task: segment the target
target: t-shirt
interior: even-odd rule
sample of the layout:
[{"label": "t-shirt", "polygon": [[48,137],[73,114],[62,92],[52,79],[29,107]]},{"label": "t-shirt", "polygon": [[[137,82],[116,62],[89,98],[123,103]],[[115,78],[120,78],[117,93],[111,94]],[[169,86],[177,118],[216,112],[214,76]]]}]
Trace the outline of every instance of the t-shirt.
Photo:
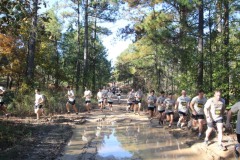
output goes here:
[{"label": "t-shirt", "polygon": [[86,90],[84,93],[85,100],[87,101],[91,100],[91,98],[92,94],[90,90]]},{"label": "t-shirt", "polygon": [[142,99],[143,93],[141,91],[137,91],[135,94],[135,97],[137,101],[140,101]]},{"label": "t-shirt", "polygon": [[231,112],[233,113],[237,113],[237,118],[236,133],[239,134],[240,134],[240,102],[238,102],[231,107]]},{"label": "t-shirt", "polygon": [[98,101],[102,101],[103,100],[102,96],[102,92],[100,90],[97,94],[97,97]]},{"label": "t-shirt", "polygon": [[165,110],[166,113],[173,112],[174,108],[173,108],[175,104],[175,101],[173,99],[167,98],[166,98],[163,103],[164,103],[166,107]]},{"label": "t-shirt", "polygon": [[108,92],[107,97],[108,95],[108,102],[113,102],[113,98],[114,94],[112,92]]},{"label": "t-shirt", "polygon": [[217,102],[213,99],[215,98],[211,98],[208,100],[207,101],[204,107],[208,110],[210,115],[209,115],[212,120],[217,121],[223,119],[223,112],[225,109],[225,102],[222,98],[218,101]]},{"label": "t-shirt", "polygon": [[132,103],[134,101],[135,97],[134,96],[134,92],[129,92],[127,99],[128,98],[127,102],[128,100],[128,103]]},{"label": "t-shirt", "polygon": [[38,105],[42,100],[43,102],[43,95],[39,94],[35,94],[35,105]]},{"label": "t-shirt", "polygon": [[186,96],[184,97],[185,96],[180,96],[177,100],[178,103],[179,101],[178,110],[179,111],[186,113],[188,112],[188,108],[190,100],[190,98]]},{"label": "t-shirt", "polygon": [[107,98],[107,96],[108,90],[104,89],[102,91],[102,96],[103,98]]},{"label": "t-shirt", "polygon": [[197,115],[204,115],[204,106],[207,100],[204,96],[201,100],[199,97],[200,96],[197,96],[193,98],[191,102],[192,104],[193,102],[193,107],[194,109],[197,113]]},{"label": "t-shirt", "polygon": [[161,96],[157,98],[157,100],[158,110],[161,111],[165,109],[164,105],[163,104],[163,103],[165,99],[165,97],[163,96]]},{"label": "t-shirt", "polygon": [[68,93],[68,100],[70,101],[74,101],[75,100],[75,96],[73,90],[69,90],[71,91],[68,91],[67,95]]},{"label": "t-shirt", "polygon": [[156,96],[152,95],[150,95],[150,97],[149,95],[147,99],[148,101],[148,107],[154,107],[157,99]]}]

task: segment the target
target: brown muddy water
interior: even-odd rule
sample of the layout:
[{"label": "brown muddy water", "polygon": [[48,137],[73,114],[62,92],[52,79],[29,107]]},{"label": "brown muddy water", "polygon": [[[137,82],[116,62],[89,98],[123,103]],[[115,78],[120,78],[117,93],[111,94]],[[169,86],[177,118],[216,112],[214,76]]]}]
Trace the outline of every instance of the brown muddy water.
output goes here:
[{"label": "brown muddy water", "polygon": [[167,129],[160,128],[156,125],[147,121],[139,123],[124,122],[120,122],[112,121],[111,123],[107,122],[87,123],[83,125],[76,125],[73,136],[66,147],[62,157],[58,159],[65,160],[96,160],[154,160],[169,159],[186,160],[194,160],[203,159],[202,157],[185,145],[180,142],[171,135]]}]

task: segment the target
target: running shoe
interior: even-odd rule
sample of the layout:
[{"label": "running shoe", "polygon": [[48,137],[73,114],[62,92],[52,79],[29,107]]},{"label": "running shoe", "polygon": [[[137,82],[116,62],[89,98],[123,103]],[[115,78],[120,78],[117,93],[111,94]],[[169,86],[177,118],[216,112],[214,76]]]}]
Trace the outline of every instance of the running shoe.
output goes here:
[{"label": "running shoe", "polygon": [[177,122],[177,127],[180,128],[181,128],[181,123],[179,122]]},{"label": "running shoe", "polygon": [[67,114],[70,114],[70,111],[68,111]]},{"label": "running shoe", "polygon": [[200,132],[198,135],[198,139],[201,139],[202,135]]},{"label": "running shoe", "polygon": [[169,124],[169,128],[171,128],[171,124]]},{"label": "running shoe", "polygon": [[207,146],[209,145],[209,141],[208,140],[204,140],[204,145]]},{"label": "running shoe", "polygon": [[76,112],[76,115],[78,115],[78,112]]},{"label": "running shoe", "polygon": [[222,151],[224,151],[226,148],[222,145],[218,145],[218,149]]}]

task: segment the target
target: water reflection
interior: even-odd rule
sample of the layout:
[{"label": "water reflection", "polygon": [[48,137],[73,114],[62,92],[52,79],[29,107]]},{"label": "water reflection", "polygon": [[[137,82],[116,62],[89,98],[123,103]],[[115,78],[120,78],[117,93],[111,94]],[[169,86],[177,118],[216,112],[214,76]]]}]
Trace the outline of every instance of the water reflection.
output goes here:
[{"label": "water reflection", "polygon": [[84,126],[75,126],[77,127],[71,140],[72,143],[67,147],[65,153],[65,157],[71,155],[76,157],[77,153],[79,156],[82,152],[81,151],[82,147],[87,144],[92,147],[95,146],[98,154],[94,154],[96,159],[114,159],[131,159],[138,160],[142,159],[146,160],[171,159],[178,159],[197,160],[197,154],[190,149],[180,143],[177,139],[173,138],[169,132],[163,128],[154,128],[148,123],[144,124],[132,123],[117,123],[109,124],[102,122],[95,124],[87,124]]},{"label": "water reflection", "polygon": [[113,156],[119,158],[128,158],[132,157],[132,154],[124,149],[119,141],[115,135],[115,128],[112,128],[111,134],[109,136],[108,134],[104,136],[104,140],[103,141],[104,143],[100,145],[98,151],[98,155],[102,157],[106,157]]}]

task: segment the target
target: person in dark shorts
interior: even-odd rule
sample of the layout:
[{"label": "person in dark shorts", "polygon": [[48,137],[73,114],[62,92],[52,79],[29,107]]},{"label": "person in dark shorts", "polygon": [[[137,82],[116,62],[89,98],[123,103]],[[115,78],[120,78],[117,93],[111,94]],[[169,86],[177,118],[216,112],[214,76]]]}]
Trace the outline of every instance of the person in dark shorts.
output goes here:
[{"label": "person in dark shorts", "polygon": [[234,150],[235,155],[236,159],[239,159],[240,155],[240,102],[238,102],[234,104],[228,112],[227,117],[226,123],[226,127],[229,128],[231,127],[230,121],[232,116],[232,113],[237,113],[237,120],[236,129],[236,133],[238,144],[235,145]]},{"label": "person in dark shorts", "polygon": [[163,103],[164,103],[165,108],[165,112],[167,120],[169,123],[169,127],[171,127],[173,123],[174,113],[175,100],[173,98],[173,94],[171,93],[169,93],[167,98],[165,99]]},{"label": "person in dark shorts", "polygon": [[188,113],[191,99],[186,95],[186,91],[184,90],[182,90],[181,94],[183,94],[179,97],[178,98],[175,105],[175,110],[177,110],[179,114],[179,119],[177,125],[177,127],[181,127],[181,128],[186,124],[187,118]]},{"label": "person in dark shorts", "polygon": [[223,114],[225,111],[225,100],[221,98],[221,91],[217,90],[214,93],[214,97],[208,99],[204,107],[204,112],[206,117],[207,125],[206,136],[204,140],[204,143],[207,147],[209,143],[209,137],[213,129],[214,125],[218,126],[217,127],[218,135],[218,146],[219,150],[225,150],[226,148],[222,145],[223,131]]},{"label": "person in dark shorts", "polygon": [[9,117],[9,114],[7,112],[7,108],[4,103],[3,98],[3,94],[4,96],[5,90],[3,89],[4,88],[0,86],[0,110],[4,113],[7,118]]},{"label": "person in dark shorts", "polygon": [[203,90],[199,90],[198,93],[198,95],[192,99],[191,104],[190,102],[190,107],[192,111],[192,120],[193,118],[192,126],[195,127],[196,127],[196,126],[198,122],[198,128],[199,132],[198,137],[200,139],[202,135],[204,119],[205,119],[204,116],[204,106],[207,100],[204,96],[204,92]]},{"label": "person in dark shorts", "polygon": [[154,96],[155,92],[154,90],[151,90],[150,94],[147,99],[148,106],[149,116],[150,122],[153,118],[154,114],[153,115],[155,104],[156,106],[156,101],[157,99],[155,95]]},{"label": "person in dark shorts", "polygon": [[[141,106],[142,102],[143,94],[141,89],[139,87],[139,89],[135,94],[135,101],[134,110],[134,114],[136,114],[140,115]],[[138,113],[136,113],[136,110],[138,110]]]},{"label": "person in dark shorts", "polygon": [[110,111],[113,111],[113,106],[112,108],[113,102],[113,98],[114,94],[110,91],[109,90],[107,95],[108,99],[108,102]]},{"label": "person in dark shorts", "polygon": [[157,103],[156,101],[157,105],[157,107],[159,114],[159,125],[163,125],[163,123],[165,115],[165,107],[163,101],[164,103],[165,97],[165,93],[166,92],[162,91],[161,90],[160,95],[157,99]]},{"label": "person in dark shorts", "polygon": [[68,91],[66,96],[68,97],[68,100],[66,104],[67,113],[70,114],[70,104],[72,106],[76,114],[78,114],[78,111],[76,107],[75,100],[75,96],[73,90],[71,86],[67,86],[67,89]]},{"label": "person in dark shorts", "polygon": [[85,86],[84,96],[83,96],[85,99],[86,108],[88,112],[89,113],[90,113],[91,107],[91,102],[92,92],[86,87]]},{"label": "person in dark shorts", "polygon": [[101,111],[103,112],[103,100],[102,91],[100,88],[97,94],[98,105]]},{"label": "person in dark shorts", "polygon": [[127,98],[127,102],[128,106],[127,105],[126,111],[129,112],[133,110],[133,107],[135,102],[135,98],[134,89],[132,89],[128,94]]}]

